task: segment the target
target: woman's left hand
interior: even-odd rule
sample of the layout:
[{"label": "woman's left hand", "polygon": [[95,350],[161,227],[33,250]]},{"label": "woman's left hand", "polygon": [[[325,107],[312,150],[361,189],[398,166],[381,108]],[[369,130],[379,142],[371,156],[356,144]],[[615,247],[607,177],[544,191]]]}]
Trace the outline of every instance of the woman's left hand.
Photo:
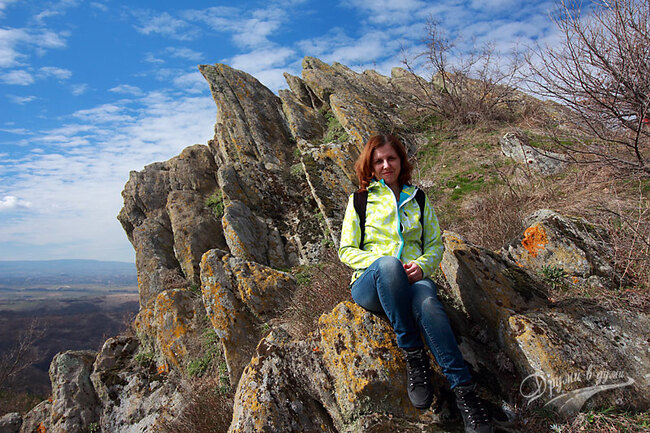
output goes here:
[{"label": "woman's left hand", "polygon": [[403,265],[405,271],[409,282],[411,284],[423,279],[423,272],[417,263],[413,262],[409,262],[408,264]]}]

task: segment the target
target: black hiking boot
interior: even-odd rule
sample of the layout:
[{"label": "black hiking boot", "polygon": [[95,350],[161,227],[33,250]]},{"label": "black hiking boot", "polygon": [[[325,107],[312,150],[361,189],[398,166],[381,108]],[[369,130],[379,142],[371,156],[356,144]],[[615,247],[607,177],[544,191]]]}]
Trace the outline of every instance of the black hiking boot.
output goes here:
[{"label": "black hiking boot", "polygon": [[430,364],[429,359],[424,349],[416,349],[412,350],[404,350],[406,361],[408,381],[407,386],[408,396],[414,407],[421,409],[428,409],[433,401],[433,389],[430,376],[431,376]]},{"label": "black hiking boot", "polygon": [[456,403],[461,413],[465,427],[465,433],[493,433],[493,429],[491,421],[486,409],[483,403],[478,396],[476,392],[476,386],[472,384],[456,386],[453,390],[456,396]]}]

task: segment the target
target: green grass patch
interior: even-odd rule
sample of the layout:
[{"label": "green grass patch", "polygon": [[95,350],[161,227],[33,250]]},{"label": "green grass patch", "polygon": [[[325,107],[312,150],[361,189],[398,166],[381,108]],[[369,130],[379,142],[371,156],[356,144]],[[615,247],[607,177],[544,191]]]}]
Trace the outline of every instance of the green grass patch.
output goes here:
[{"label": "green grass patch", "polygon": [[538,271],[538,275],[545,281],[554,289],[561,288],[565,286],[565,281],[566,273],[561,267],[557,266],[549,265],[545,265]]},{"label": "green grass patch", "polygon": [[349,137],[347,133],[338,120],[331,111],[327,111],[323,113],[327,123],[327,129],[324,135],[323,140],[324,143],[337,142],[344,142],[348,141]]},{"label": "green grass patch", "polygon": [[155,356],[153,352],[149,352],[147,351],[146,352],[142,352],[138,353],[135,357],[135,360],[140,366],[145,367],[149,367],[153,363],[154,357]]},{"label": "green grass patch", "polygon": [[466,175],[460,174],[456,174],[453,178],[446,181],[444,185],[448,188],[454,188],[450,196],[450,200],[458,200],[470,193],[481,190],[485,183],[483,177],[479,177],[472,179]]},{"label": "green grass patch", "polygon": [[218,190],[205,200],[205,206],[213,211],[215,217],[219,218],[223,217],[224,211],[224,207],[223,198],[221,190]]},{"label": "green grass patch", "polygon": [[479,142],[475,143],[472,143],[472,146],[477,149],[484,150],[488,150],[495,146],[494,145],[489,143],[490,142]]},{"label": "green grass patch", "polygon": [[202,376],[213,367],[214,364],[223,358],[222,356],[219,339],[214,329],[209,328],[204,330],[201,336],[201,340],[203,351],[202,356],[189,361],[186,368],[188,376],[193,377],[198,377]]}]

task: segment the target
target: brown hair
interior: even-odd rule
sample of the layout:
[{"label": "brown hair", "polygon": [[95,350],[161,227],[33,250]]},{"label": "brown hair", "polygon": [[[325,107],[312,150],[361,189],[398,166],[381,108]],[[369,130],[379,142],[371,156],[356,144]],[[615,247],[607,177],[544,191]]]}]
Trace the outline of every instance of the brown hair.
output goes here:
[{"label": "brown hair", "polygon": [[400,185],[404,185],[409,184],[411,180],[412,166],[409,162],[405,148],[398,138],[390,134],[372,136],[366,143],[360,155],[355,163],[355,169],[359,184],[359,191],[365,191],[373,177],[372,157],[375,149],[388,144],[396,151],[400,159],[400,173],[398,179]]}]

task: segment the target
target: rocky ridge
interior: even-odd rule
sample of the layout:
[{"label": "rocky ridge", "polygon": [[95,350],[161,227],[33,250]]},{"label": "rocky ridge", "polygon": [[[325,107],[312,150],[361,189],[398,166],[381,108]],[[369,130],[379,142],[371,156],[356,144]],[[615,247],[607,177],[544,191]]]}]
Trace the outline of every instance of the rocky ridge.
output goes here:
[{"label": "rocky ridge", "polygon": [[[123,191],[124,206],[118,217],[135,249],[141,309],[134,323],[135,335],[110,338],[99,352],[67,352],[56,356],[50,369],[54,395],[23,417],[20,432],[157,431],[160,422],[184,410],[179,384],[197,355],[196,343],[207,325],[217,334],[231,385],[236,389],[230,432],[275,431],[457,431],[458,423],[449,420],[448,390],[439,370],[434,374],[438,397],[432,410],[414,410],[405,395],[405,364],[387,321],[345,301],[319,319],[318,327],[307,339],[295,339],[281,326],[264,328],[282,313],[298,281],[285,270],[293,266],[318,262],[324,247],[337,244],[346,197],[354,190],[353,163],[368,136],[385,131],[397,132],[411,150],[422,144],[403,119],[405,111],[417,110],[418,78],[396,67],[388,78],[369,70],[359,74],[340,64],[328,65],[315,58],[304,58],[302,77],[285,75],[289,88],[275,95],[253,77],[224,65],[201,65],[199,69],[207,81],[218,109],[214,137],[207,145],[191,145],[169,161],[154,163],[131,175]],[[518,386],[533,374],[556,386],[556,393],[593,385],[589,371],[613,372],[634,382],[596,395],[587,403],[647,409],[650,405],[650,356],[646,332],[650,319],[624,311],[611,311],[589,302],[551,303],[537,271],[550,265],[585,283],[606,285],[617,280],[603,232],[585,221],[543,210],[530,217],[527,230],[497,253],[466,242],[460,234],[444,233],[445,253],[441,267],[450,289],[441,292],[463,353],[481,385],[496,417],[507,424],[522,401]]]}]

